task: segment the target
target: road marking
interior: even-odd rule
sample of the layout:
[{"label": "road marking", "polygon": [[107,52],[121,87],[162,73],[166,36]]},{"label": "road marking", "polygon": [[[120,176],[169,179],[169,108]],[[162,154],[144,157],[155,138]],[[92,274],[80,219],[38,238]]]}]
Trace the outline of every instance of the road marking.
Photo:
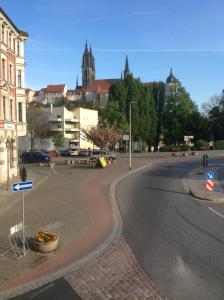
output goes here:
[{"label": "road marking", "polygon": [[216,214],[221,217],[224,218],[224,215],[221,214],[215,210],[210,207],[207,208],[209,209]]}]

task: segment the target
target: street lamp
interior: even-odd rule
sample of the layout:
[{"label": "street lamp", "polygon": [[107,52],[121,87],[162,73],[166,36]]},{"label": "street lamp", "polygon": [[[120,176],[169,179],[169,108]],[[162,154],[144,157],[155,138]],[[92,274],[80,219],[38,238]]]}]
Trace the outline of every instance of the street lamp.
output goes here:
[{"label": "street lamp", "polygon": [[131,115],[131,105],[134,104],[134,101],[131,101],[129,104],[129,170],[133,169],[132,168],[131,155],[132,143],[131,139],[132,141],[131,136],[131,124],[132,120]]},{"label": "street lamp", "polygon": [[7,190],[9,190],[9,151],[11,143],[10,138],[8,137],[5,143],[6,143],[7,155]]}]

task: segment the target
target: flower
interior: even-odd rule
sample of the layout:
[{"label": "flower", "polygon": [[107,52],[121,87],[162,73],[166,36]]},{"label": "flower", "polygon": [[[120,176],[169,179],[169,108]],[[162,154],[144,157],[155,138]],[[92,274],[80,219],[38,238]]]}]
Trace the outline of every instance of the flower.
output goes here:
[{"label": "flower", "polygon": [[57,234],[52,232],[46,231],[40,231],[35,235],[35,239],[34,237],[35,242],[37,242],[42,244],[47,243],[51,241],[55,241],[57,238]]}]

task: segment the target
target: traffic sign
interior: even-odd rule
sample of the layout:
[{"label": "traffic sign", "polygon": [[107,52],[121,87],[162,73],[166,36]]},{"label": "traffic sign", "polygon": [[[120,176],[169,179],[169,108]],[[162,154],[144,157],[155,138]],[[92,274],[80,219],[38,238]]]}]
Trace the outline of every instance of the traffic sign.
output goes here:
[{"label": "traffic sign", "polygon": [[207,180],[213,180],[215,176],[213,171],[207,171],[207,172],[206,176]]},{"label": "traffic sign", "polygon": [[212,191],[214,190],[214,180],[206,180],[206,186],[207,190]]},{"label": "traffic sign", "polygon": [[33,185],[32,181],[28,181],[26,182],[16,183],[12,185],[12,188],[13,192],[21,191],[26,190],[32,189],[32,183]]}]

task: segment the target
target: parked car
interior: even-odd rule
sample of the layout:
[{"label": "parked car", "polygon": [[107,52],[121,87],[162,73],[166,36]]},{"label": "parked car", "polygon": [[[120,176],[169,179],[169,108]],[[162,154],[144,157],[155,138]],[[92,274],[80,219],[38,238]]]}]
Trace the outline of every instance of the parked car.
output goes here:
[{"label": "parked car", "polygon": [[61,150],[60,155],[63,156],[77,156],[78,155],[78,151],[75,149],[64,149],[66,150]]},{"label": "parked car", "polygon": [[30,151],[28,152],[24,152],[21,157],[22,162],[25,163],[40,163],[38,162],[48,163],[51,159],[47,154],[41,151]]},{"label": "parked car", "polygon": [[[117,159],[117,154],[115,153],[104,150],[102,150],[102,156],[104,156],[106,160],[108,160],[113,161]],[[92,160],[96,159],[101,156],[101,152],[100,149],[93,149],[92,151],[91,149],[90,159]]]},{"label": "parked car", "polygon": [[38,150],[47,154],[48,154],[49,157],[54,158],[52,157],[57,157],[58,156],[58,152],[55,150]]}]

